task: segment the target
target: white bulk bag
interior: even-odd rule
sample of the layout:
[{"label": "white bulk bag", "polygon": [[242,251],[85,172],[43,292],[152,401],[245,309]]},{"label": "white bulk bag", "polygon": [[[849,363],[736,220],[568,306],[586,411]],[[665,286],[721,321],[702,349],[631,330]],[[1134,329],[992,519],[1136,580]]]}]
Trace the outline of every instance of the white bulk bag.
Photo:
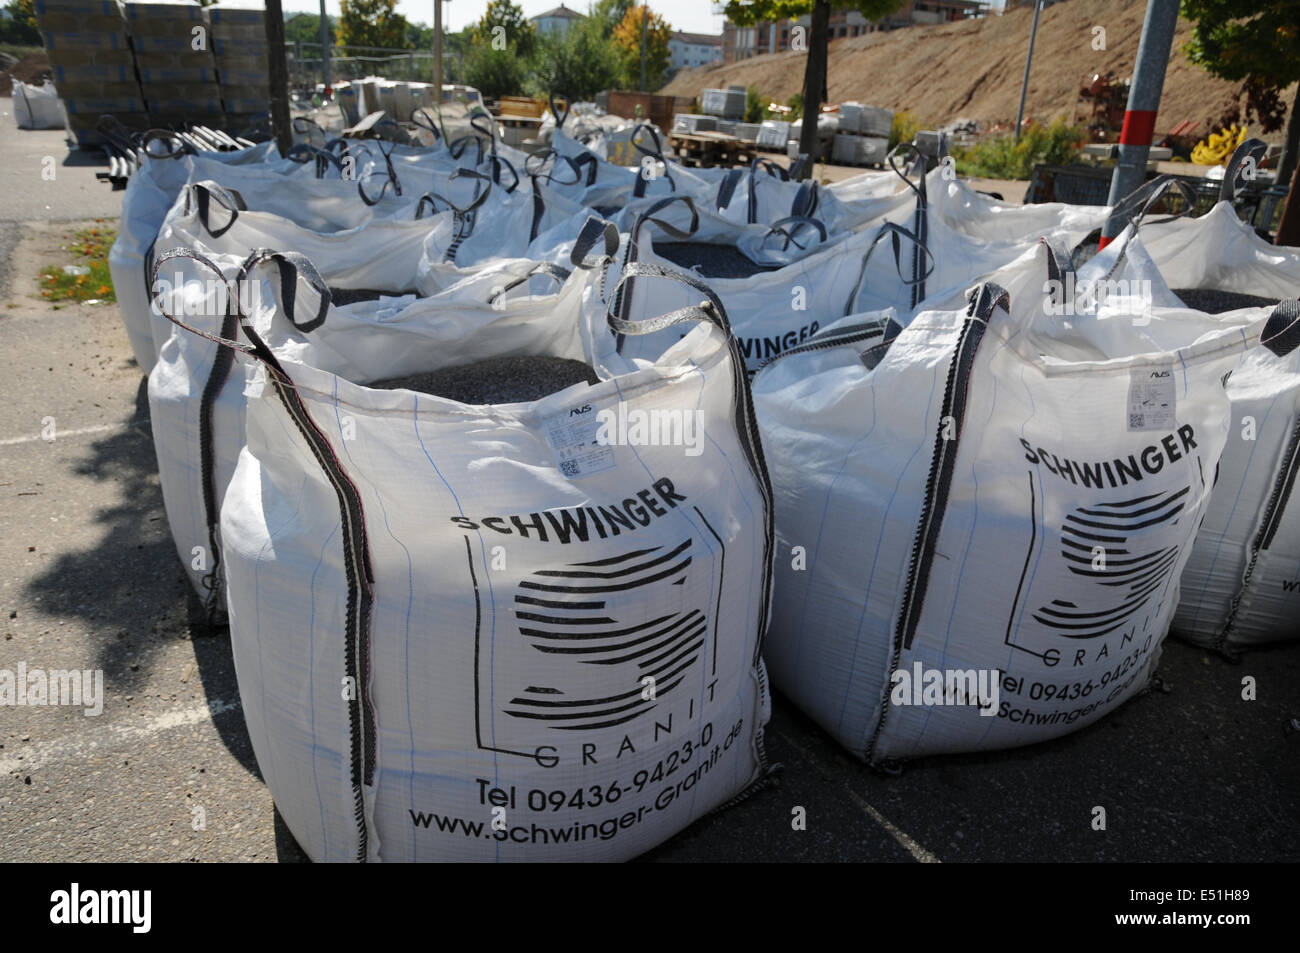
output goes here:
[{"label": "white bulk bag", "polygon": [[[331,288],[397,294],[412,292],[416,288],[423,240],[430,228],[429,220],[387,218],[373,219],[357,227],[319,232],[302,226],[281,215],[245,209],[214,181],[191,183],[181,192],[159,231],[156,248],[191,247],[207,253],[244,257],[259,248],[289,248],[308,258],[327,279]],[[156,349],[161,349],[171,335],[173,325],[154,308],[150,310]],[[171,283],[169,275],[160,276]]]},{"label": "white bulk bag", "polygon": [[41,130],[63,128],[66,124],[64,109],[53,83],[47,80],[41,85],[23,83],[16,79],[12,81],[12,97],[16,124],[19,129]]},{"label": "white bulk bag", "polygon": [[[903,199],[886,216],[884,225],[851,234],[781,268],[742,278],[709,278],[709,284],[726,305],[749,366],[754,369],[777,354],[803,343],[831,322],[854,313],[894,308],[904,324],[927,297],[955,294],[978,278],[1021,256],[1029,245],[1024,240],[985,241],[954,231],[938,216],[928,215],[921,203]],[[635,284],[621,303],[620,315],[633,320],[658,308],[684,306],[688,296],[678,289],[647,289],[650,298]],[[624,355],[640,358],[666,346],[674,332],[670,330],[621,342]],[[637,261],[658,261],[648,227],[636,233],[624,253]],[[1081,230],[1052,232],[1052,238],[1071,246],[1085,235]],[[924,227],[924,235],[914,229],[918,220]]]},{"label": "white bulk bag", "polygon": [[927,189],[930,206],[950,226],[956,230],[975,237],[989,239],[1032,238],[1063,228],[1086,236],[1104,225],[1112,210],[1110,206],[1075,205],[1063,203],[1013,204],[979,192],[953,174],[947,166],[939,165],[927,175]]},{"label": "white bulk bag", "polygon": [[[1213,496],[1182,579],[1182,596],[1173,631],[1194,641],[1227,652],[1300,636],[1294,621],[1300,604],[1300,517],[1293,495],[1297,457],[1300,452],[1300,351],[1281,356],[1262,348],[1246,354],[1225,385],[1232,408],[1232,423],[1220,462]],[[1264,242],[1227,202],[1220,202],[1201,218],[1142,226],[1142,239],[1166,283],[1178,289],[1210,289],[1280,300],[1291,308],[1300,294],[1300,253]],[[1232,322],[1236,313],[1221,316]]]},{"label": "white bulk bag", "polygon": [[843,211],[833,194],[814,180],[802,182],[790,179],[785,169],[768,159],[756,158],[748,168],[732,168],[719,184],[714,203],[718,215],[737,224],[757,224],[770,225],[790,217],[816,218],[833,234],[841,229]]},{"label": "white bulk bag", "polygon": [[445,286],[458,269],[495,259],[521,257],[559,261],[568,254],[560,246],[573,243],[592,210],[568,199],[535,177],[511,192],[494,184],[486,174],[470,170],[459,170],[441,194],[429,193],[422,198],[417,214],[432,211],[421,255],[417,287],[426,294]]},{"label": "white bulk bag", "polygon": [[1105,303],[1093,314],[1056,316],[1062,298],[1044,292],[1068,270],[1068,253],[1044,258],[1036,249],[974,289],[965,308],[919,313],[906,328],[880,322],[856,340],[846,332],[772,362],[755,377],[754,390],[777,499],[777,596],[765,655],[777,686],[853,753],[873,763],[1033,743],[1088,725],[1142,689],[1152,675],[1178,599],[1178,580],[1209,497],[1231,419],[1221,378],[1285,317],[1235,327],[1193,311],[1156,308],[1138,320],[1133,309]]},{"label": "white bulk bag", "polygon": [[[249,382],[245,449],[222,506],[221,533],[235,664],[253,749],[282,816],[309,857],[324,860],[602,860],[634,857],[750,788],[765,772],[761,729],[770,709],[759,653],[770,580],[770,498],[744,371],[720,308],[712,305],[665,317],[703,322],[657,361],[529,403],[476,407],[405,390],[375,391],[253,345],[264,367]],[[591,445],[593,423],[622,413],[695,411],[703,438],[686,445],[650,445],[614,424],[611,443]],[[584,300],[597,301],[577,274],[554,300],[555,310],[579,323]],[[567,346],[555,356],[591,359],[589,332],[582,347]]]},{"label": "white bulk bag", "polygon": [[[152,367],[156,357],[150,320],[145,255],[152,245],[165,216],[191,172],[184,150],[174,146],[175,140],[162,134],[149,134],[144,140],[141,150],[145,156],[137,170],[130,178],[123,196],[122,214],[117,236],[109,254],[110,272],[121,316],[137,363],[146,375]],[[245,162],[260,163],[273,153],[274,142],[234,152],[205,154],[212,162],[232,165]],[[164,140],[174,144],[160,155],[152,143]]]},{"label": "white bulk bag", "polygon": [[700,202],[705,202],[715,194],[717,177],[708,178],[665,155],[658,135],[645,126],[638,126],[633,142],[637,144],[640,155],[639,165],[630,166],[617,165],[599,156],[591,149],[561,131],[556,132],[552,141],[552,149],[557,161],[581,170],[582,176],[578,183],[560,189],[566,196],[587,206],[603,210],[620,208],[633,199],[671,194],[688,195]]},{"label": "white bulk bag", "polygon": [[[485,270],[432,298],[390,297],[338,305],[299,294],[293,281],[270,282],[268,274],[240,288],[242,306],[263,340],[276,353],[363,384],[486,357],[543,352],[578,332],[572,322],[557,322],[547,297],[527,298],[531,277],[563,282],[568,271],[518,260]],[[233,361],[233,352],[202,336],[175,327],[149,377],[150,419],[165,507],[178,553],[211,621],[225,613],[220,594],[220,544],[217,535],[218,509],[244,443],[244,366]],[[157,268],[176,292],[159,305],[204,333],[233,339],[238,333],[236,312],[212,290],[206,268],[186,255],[164,255]],[[233,282],[247,267],[246,256],[206,255],[205,262]],[[259,251],[257,260],[273,261],[287,277],[294,274],[299,258]]]}]

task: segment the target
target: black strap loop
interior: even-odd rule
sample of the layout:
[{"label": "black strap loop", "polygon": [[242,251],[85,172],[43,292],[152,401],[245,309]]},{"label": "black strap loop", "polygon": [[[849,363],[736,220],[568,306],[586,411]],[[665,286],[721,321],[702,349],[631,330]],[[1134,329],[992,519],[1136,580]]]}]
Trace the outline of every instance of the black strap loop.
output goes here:
[{"label": "black strap loop", "polygon": [[[614,223],[592,216],[587,219],[580,231],[570,255],[570,262],[576,267],[588,270],[595,267],[602,259],[611,257],[617,252],[620,242],[620,235]],[[604,254],[593,260],[589,256],[597,242],[603,239],[604,245]]]},{"label": "black strap loop", "polygon": [[[1233,202],[1247,185],[1254,178],[1267,151],[1267,144],[1258,138],[1250,138],[1243,141],[1234,151],[1226,167],[1220,193],[1220,201]],[[1241,175],[1245,167],[1254,170],[1249,178]],[[1247,158],[1251,162],[1247,166]]]},{"label": "black strap loop", "polygon": [[494,157],[497,155],[497,142],[495,122],[490,114],[480,113],[474,113],[469,117],[470,127],[489,140],[490,150],[489,154]]},{"label": "black strap loop", "polygon": [[303,164],[314,160],[316,169],[316,175],[318,179],[323,178],[331,165],[343,175],[343,168],[342,159],[333,152],[305,143],[300,143],[293,146],[285,156],[288,160]]},{"label": "black strap loop", "polygon": [[[925,157],[912,143],[901,143],[888,153],[886,159],[889,166],[919,197],[924,195],[925,177],[924,169],[925,165]],[[903,168],[900,168],[898,160],[900,156],[911,154]],[[917,182],[913,182],[911,176],[917,175],[918,164],[921,170]]]},{"label": "black strap loop", "polygon": [[563,115],[560,114],[556,104],[556,93],[550,93],[548,97],[551,111],[556,123],[556,129],[561,130],[568,118],[571,111],[571,105],[566,98],[564,101],[565,105]]},{"label": "black strap loop", "polygon": [[469,133],[449,143],[449,152],[452,158],[458,161],[462,158],[467,147],[472,143],[476,149],[476,157],[474,163],[475,168],[482,164],[485,158],[485,152],[482,139],[477,135]]},{"label": "black strap loop", "polygon": [[[300,253],[288,251],[271,251],[267,249],[255,249],[242,265],[239,275],[239,285],[244,284],[259,265],[273,264],[277,267],[280,279],[281,299],[286,317],[295,328],[304,333],[310,333],[324,324],[332,301],[330,290],[309,259]],[[304,322],[298,322],[296,314],[297,281],[303,280],[313,292],[319,296],[319,307],[314,317]],[[241,313],[241,324],[244,318],[252,318]]]},{"label": "black strap loop", "polygon": [[811,227],[817,231],[820,241],[826,242],[828,234],[825,225],[819,220],[809,216],[793,215],[781,219],[773,223],[760,244],[760,249],[772,235],[778,235],[783,236],[782,250],[788,250],[791,244],[803,251],[808,247],[800,242],[794,237],[804,228]]},{"label": "black strap loop", "polygon": [[[200,222],[211,237],[218,238],[225,234],[235,224],[239,211],[247,211],[247,206],[239,192],[233,189],[227,189],[212,181],[191,183],[187,197],[186,211],[194,209]],[[209,220],[212,200],[230,212],[230,219],[226,224],[218,229],[213,229]],[[192,198],[193,206],[189,205]]]},{"label": "black strap loop", "polygon": [[1059,239],[1053,239],[1043,236],[1037,242],[1047,250],[1047,260],[1048,282],[1051,287],[1050,298],[1053,304],[1060,305],[1065,303],[1067,295],[1071,295],[1075,286],[1075,267],[1069,251]]},{"label": "black strap loop", "polygon": [[501,173],[503,168],[508,169],[513,178],[513,183],[504,191],[508,194],[513,193],[518,187],[520,183],[520,176],[511,162],[506,158],[493,153],[488,159],[492,172],[492,179],[495,184],[501,185]]},{"label": "black strap loop", "polygon": [[529,271],[494,291],[488,300],[488,305],[493,305],[497,299],[536,276],[544,275],[553,279],[561,286],[567,281],[571,274],[569,270],[548,262],[537,262]]},{"label": "black strap loop", "polygon": [[730,203],[734,195],[737,186],[744,172],[742,168],[732,168],[727,171],[719,183],[715,206],[718,211],[724,210]]},{"label": "black strap loop", "polygon": [[756,173],[759,171],[765,171],[770,175],[784,182],[790,180],[790,176],[786,169],[781,166],[773,160],[760,156],[755,156],[750,167],[752,173]]},{"label": "black strap loop", "polygon": [[[391,160],[391,148],[386,151],[380,143],[378,147],[386,167],[386,178],[377,196],[371,198],[366,192],[364,186],[365,180],[363,176],[358,176],[358,192],[364,203],[369,206],[376,206],[385,196],[390,186],[397,197],[402,195],[401,185],[394,166]],[[359,145],[357,150],[368,156],[373,156],[368,147],[364,145]],[[382,143],[381,139],[375,142]]]},{"label": "black strap loop", "polygon": [[809,180],[801,183],[791,204],[791,216],[813,218],[820,205],[821,193],[820,185],[815,180]]},{"label": "black strap loop", "polygon": [[[897,271],[901,282],[907,286],[914,286],[926,280],[934,270],[935,264],[934,256],[918,236],[913,232],[895,223],[885,221],[882,225],[863,256],[858,276],[845,306],[844,316],[854,313],[856,303],[865,278],[868,263],[874,251],[883,238],[888,235],[891,239]],[[921,250],[929,260],[929,269],[919,276],[914,273],[910,279],[903,275],[901,267],[901,238],[905,238],[912,242],[914,247]]]},{"label": "black strap loop", "polygon": [[[633,245],[638,244],[643,226],[647,223],[653,223],[670,236],[679,240],[686,240],[697,232],[699,225],[699,214],[693,199],[687,195],[673,195],[658,200],[636,217],[631,233],[630,240]],[[660,218],[655,217],[655,213],[661,211],[675,203],[682,203],[688,208],[691,217],[689,226],[684,230]]]},{"label": "black strap loop", "polygon": [[[632,262],[625,266],[607,303],[606,318],[610,328],[618,335],[641,335],[653,333],[681,322],[706,320],[731,337],[731,328],[722,301],[708,285],[689,273],[641,262]],[[638,277],[666,279],[684,284],[704,295],[705,301],[701,305],[684,308],[659,316],[642,320],[627,320],[614,315],[612,308],[625,283]]]},{"label": "black strap loop", "polygon": [[1276,356],[1283,357],[1295,350],[1300,343],[1300,300],[1288,299],[1280,302],[1266,320],[1264,328],[1261,334],[1260,343]]},{"label": "black strap loop", "polygon": [[442,141],[443,135],[426,107],[421,107],[414,110],[411,115],[411,123],[419,128],[425,129],[433,134],[435,147]]}]

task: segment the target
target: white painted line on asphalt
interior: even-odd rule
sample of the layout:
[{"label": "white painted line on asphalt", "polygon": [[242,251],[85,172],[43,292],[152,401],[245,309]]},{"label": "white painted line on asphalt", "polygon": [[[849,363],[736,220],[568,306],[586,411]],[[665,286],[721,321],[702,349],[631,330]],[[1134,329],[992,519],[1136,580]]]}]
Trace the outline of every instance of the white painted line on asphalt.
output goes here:
[{"label": "white painted line on asphalt", "polygon": [[240,702],[215,699],[204,705],[172,710],[148,719],[117,725],[97,723],[97,719],[86,719],[88,731],[56,740],[30,745],[20,749],[13,755],[0,758],[0,775],[7,775],[13,772],[30,772],[51,764],[84,761],[102,750],[121,744],[132,744],[169,730],[196,724],[240,707]]},{"label": "white painted line on asphalt", "polygon": [[150,421],[146,418],[142,420],[132,421],[125,424],[110,424],[70,430],[55,430],[55,440],[50,441],[40,434],[11,438],[0,439],[0,446],[9,446],[18,445],[41,441],[49,443],[53,443],[62,438],[82,436],[133,429],[142,424],[146,424]]},{"label": "white painted line on asphalt", "polygon": [[[919,863],[942,863],[937,856],[920,845],[912,838],[887,819],[846,783],[842,785],[855,803],[873,820],[877,823]],[[816,765],[819,771],[826,774],[818,758],[809,750],[784,732],[778,731],[777,734]]]},{"label": "white painted line on asphalt", "polygon": [[908,835],[893,824],[857,793],[846,786],[847,790],[854,801],[874,820],[879,824],[905,849],[920,863],[941,863],[938,857],[919,845]]}]

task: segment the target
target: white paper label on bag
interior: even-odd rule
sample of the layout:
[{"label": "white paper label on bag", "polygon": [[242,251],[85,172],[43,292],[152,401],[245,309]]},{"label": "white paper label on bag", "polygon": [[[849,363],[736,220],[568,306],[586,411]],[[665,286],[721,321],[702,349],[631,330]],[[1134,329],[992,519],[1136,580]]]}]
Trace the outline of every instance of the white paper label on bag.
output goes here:
[{"label": "white paper label on bag", "polygon": [[552,451],[558,468],[565,477],[582,478],[612,469],[617,465],[612,447],[597,442],[599,422],[595,408],[589,404],[547,418],[543,423],[547,441]]},{"label": "white paper label on bag", "polygon": [[1127,425],[1129,431],[1160,431],[1174,429],[1176,413],[1175,379],[1172,369],[1157,369],[1149,367],[1131,370],[1127,407]]}]

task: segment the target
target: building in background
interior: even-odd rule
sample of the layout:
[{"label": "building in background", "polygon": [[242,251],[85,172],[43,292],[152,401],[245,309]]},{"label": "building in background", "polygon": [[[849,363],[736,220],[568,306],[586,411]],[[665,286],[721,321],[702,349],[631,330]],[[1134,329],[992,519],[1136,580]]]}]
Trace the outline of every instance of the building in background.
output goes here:
[{"label": "building in background", "polygon": [[722,59],[722,45],[723,39],[722,35],[691,33],[674,30],[669,39],[670,68],[674,70],[699,67]]},{"label": "building in background", "polygon": [[585,15],[562,5],[529,18],[539,34],[562,35],[579,20],[585,19]]},{"label": "building in background", "polygon": [[[828,29],[830,41],[870,33],[904,28],[915,25],[929,25],[987,15],[990,4],[984,0],[909,0],[895,14],[873,23],[855,11],[833,11],[829,19]],[[728,63],[758,55],[789,50],[791,45],[791,28],[796,25],[810,27],[811,16],[805,15],[795,20],[780,20],[742,28],[728,21],[723,25],[722,58]]]}]

